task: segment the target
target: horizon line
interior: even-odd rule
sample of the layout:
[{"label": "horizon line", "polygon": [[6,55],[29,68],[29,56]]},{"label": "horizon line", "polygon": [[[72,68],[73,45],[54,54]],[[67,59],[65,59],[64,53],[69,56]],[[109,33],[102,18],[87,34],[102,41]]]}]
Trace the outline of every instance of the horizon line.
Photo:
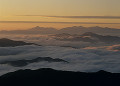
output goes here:
[{"label": "horizon line", "polygon": [[79,19],[83,18],[84,19],[120,19],[120,16],[58,16],[44,15],[15,15],[18,16],[29,16],[27,17],[31,16],[35,17],[39,16],[44,17],[48,17],[61,18],[68,18]]},{"label": "horizon line", "polygon": [[108,23],[102,22],[104,23],[100,22],[53,22],[41,21],[0,21],[0,23],[52,23],[65,24],[120,24],[120,23]]}]

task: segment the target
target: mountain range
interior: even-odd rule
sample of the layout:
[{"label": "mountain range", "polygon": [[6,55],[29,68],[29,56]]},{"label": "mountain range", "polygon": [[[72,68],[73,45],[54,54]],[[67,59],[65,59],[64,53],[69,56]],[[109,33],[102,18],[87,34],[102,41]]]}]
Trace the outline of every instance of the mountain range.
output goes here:
[{"label": "mountain range", "polygon": [[26,30],[14,30],[8,31],[4,30],[0,31],[1,34],[52,34],[57,32],[57,30],[53,28],[48,28],[36,26],[36,27],[31,28]]},{"label": "mountain range", "polygon": [[92,27],[88,27],[76,26],[63,28],[59,30],[54,28],[48,28],[42,27],[36,26],[38,27],[34,27],[30,29],[24,30],[17,30],[5,31],[7,30],[0,31],[0,34],[59,34],[63,33],[74,34],[82,34],[86,32],[91,32],[103,35],[109,35],[116,36],[120,36],[119,32],[120,34],[120,29],[111,28],[105,27],[97,27],[99,26]]},{"label": "mountain range", "polygon": [[63,71],[61,71],[48,68],[41,68],[43,69],[34,70],[30,70],[28,69],[24,70],[20,70],[3,75],[0,78],[0,85],[5,86],[10,86],[8,85],[13,86],[119,86],[120,84],[120,73],[112,73],[101,70],[97,72],[90,73],[80,72]]}]

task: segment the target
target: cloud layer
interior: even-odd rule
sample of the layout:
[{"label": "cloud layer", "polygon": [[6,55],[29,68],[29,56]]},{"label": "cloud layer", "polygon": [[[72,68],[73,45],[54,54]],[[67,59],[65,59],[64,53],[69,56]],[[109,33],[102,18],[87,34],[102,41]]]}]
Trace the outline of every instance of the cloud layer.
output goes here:
[{"label": "cloud layer", "polygon": [[103,70],[111,72],[120,72],[120,65],[119,67],[120,61],[120,47],[119,43],[118,45],[106,45],[103,43],[97,43],[96,45],[92,43],[84,42],[78,42],[62,41],[56,40],[47,35],[1,35],[0,37],[2,38],[4,37],[15,40],[20,40],[22,41],[36,43],[43,46],[28,45],[24,46],[10,47],[0,47],[0,63],[7,61],[27,60],[30,60],[35,59],[39,57],[50,57],[54,59],[57,58],[62,59],[70,63],[56,62],[52,63],[44,61],[40,62],[34,62],[29,64],[29,65],[22,67],[15,67],[11,65],[7,64],[0,64],[0,75],[17,70],[22,69],[32,69],[47,68],[51,68],[61,70],[75,71],[88,72],[93,72],[101,70]]},{"label": "cloud layer", "polygon": [[[100,70],[104,70],[112,72],[120,72],[120,68],[119,63],[120,65],[120,60],[119,55],[120,57],[120,51],[116,51],[103,48],[89,49],[76,49],[67,47],[51,46],[38,46],[31,45],[27,46],[11,47],[6,48],[8,47],[4,48],[0,47],[0,52],[5,52],[5,53],[0,55],[0,62],[7,61],[11,61],[26,59],[34,59],[38,57],[44,57],[59,58],[67,61],[70,63],[56,63],[58,62],[53,63],[45,62],[33,63],[23,67],[14,67],[9,65],[1,64],[0,67],[0,75],[1,75],[8,72],[13,71],[20,69],[32,69],[47,68],[51,68],[61,70],[79,71],[87,72],[91,72]],[[10,51],[9,53],[7,52]]]}]

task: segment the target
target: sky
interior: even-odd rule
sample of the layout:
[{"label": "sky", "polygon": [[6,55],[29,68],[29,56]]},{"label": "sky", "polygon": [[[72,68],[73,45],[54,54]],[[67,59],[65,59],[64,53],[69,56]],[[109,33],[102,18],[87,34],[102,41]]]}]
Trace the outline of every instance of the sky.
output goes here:
[{"label": "sky", "polygon": [[85,27],[92,26],[98,26],[109,27],[120,28],[120,0],[0,0],[0,30],[4,30],[23,29],[27,29],[35,26],[50,27],[58,28],[59,29],[64,27],[75,26],[87,26]]}]

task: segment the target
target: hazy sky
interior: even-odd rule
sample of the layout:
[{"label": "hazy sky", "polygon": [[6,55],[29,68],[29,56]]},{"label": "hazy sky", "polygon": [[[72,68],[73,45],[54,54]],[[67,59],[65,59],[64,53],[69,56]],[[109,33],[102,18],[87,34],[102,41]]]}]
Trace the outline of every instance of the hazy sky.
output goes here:
[{"label": "hazy sky", "polygon": [[[68,26],[78,25],[91,26],[95,26],[97,25],[102,26],[115,27],[119,28],[120,24],[100,24],[103,23],[120,23],[120,0],[0,0],[0,29],[12,29],[27,28],[32,27],[37,25],[38,26],[53,27],[60,28]],[[36,21],[45,22],[43,23],[24,23],[24,20],[25,21]],[[76,22],[80,22],[95,23],[97,22],[99,24],[75,24]],[[73,24],[69,23],[71,24],[62,23],[62,24],[59,22],[73,22],[75,23]],[[11,22],[14,21],[23,21],[23,22],[19,23]],[[5,21],[12,21],[6,23]],[[49,22],[53,22],[54,23],[49,23]],[[55,25],[54,22],[57,22]],[[48,23],[45,23],[46,21]],[[91,17],[92,15],[92,19]],[[103,16],[105,17],[102,17]]]}]

